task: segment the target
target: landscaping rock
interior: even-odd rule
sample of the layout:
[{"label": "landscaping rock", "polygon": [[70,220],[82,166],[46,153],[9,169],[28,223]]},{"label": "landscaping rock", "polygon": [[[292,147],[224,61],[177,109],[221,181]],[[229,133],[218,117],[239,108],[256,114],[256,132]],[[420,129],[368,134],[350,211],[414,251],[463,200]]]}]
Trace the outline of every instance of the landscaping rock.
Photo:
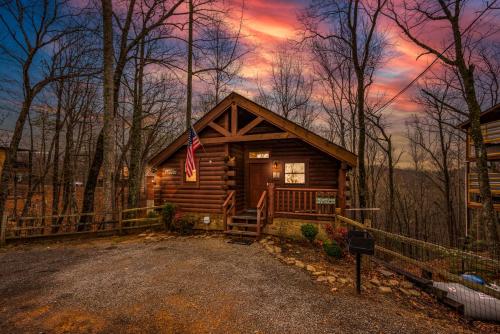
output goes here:
[{"label": "landscaping rock", "polygon": [[312,275],[317,276],[325,275],[326,273],[326,271],[316,271],[312,273]]},{"label": "landscaping rock", "polygon": [[274,246],[274,252],[277,253],[281,253],[282,251],[282,249],[280,247],[276,246]]},{"label": "landscaping rock", "polygon": [[315,267],[311,265],[307,265],[306,267],[306,271],[307,270],[311,272],[316,272],[316,268]]},{"label": "landscaping rock", "polygon": [[378,269],[378,272],[382,274],[385,277],[392,277],[394,274],[391,272],[384,269],[380,269],[382,268]]},{"label": "landscaping rock", "polygon": [[336,277],[332,276],[327,276],[326,278],[328,282],[328,283],[332,284],[336,282]]},{"label": "landscaping rock", "polygon": [[391,291],[393,290],[389,287],[383,286],[379,286],[379,292],[385,294],[393,292]]},{"label": "landscaping rock", "polygon": [[410,296],[411,295],[409,291],[410,290],[408,290],[404,288],[400,287],[399,290],[400,291],[407,296]]},{"label": "landscaping rock", "polygon": [[338,288],[337,287],[333,287],[331,290],[331,292],[335,292],[334,293],[338,291]]},{"label": "landscaping rock", "polygon": [[417,297],[421,296],[421,293],[418,291],[414,289],[411,289],[407,291],[409,292],[411,296]]},{"label": "landscaping rock", "polygon": [[318,276],[320,277],[317,277],[316,281],[319,282],[327,282],[327,277],[323,276]]},{"label": "landscaping rock", "polygon": [[295,262],[295,266],[296,266],[303,269],[304,267],[305,269],[305,265],[302,261],[296,260]]},{"label": "landscaping rock", "polygon": [[399,281],[394,279],[391,279],[387,281],[386,284],[387,286],[394,287],[399,285]]},{"label": "landscaping rock", "polygon": [[402,287],[406,289],[410,289],[413,288],[413,284],[411,282],[405,281],[403,281],[400,283],[401,287]]},{"label": "landscaping rock", "polygon": [[345,284],[348,283],[348,280],[344,278],[338,278],[338,282],[341,284]]},{"label": "landscaping rock", "polygon": [[372,278],[369,282],[376,286],[380,286],[381,284],[380,280],[378,278],[374,277],[375,278]]},{"label": "landscaping rock", "polygon": [[270,253],[274,253],[275,249],[274,251],[274,247],[267,245],[266,244],[265,249]]}]

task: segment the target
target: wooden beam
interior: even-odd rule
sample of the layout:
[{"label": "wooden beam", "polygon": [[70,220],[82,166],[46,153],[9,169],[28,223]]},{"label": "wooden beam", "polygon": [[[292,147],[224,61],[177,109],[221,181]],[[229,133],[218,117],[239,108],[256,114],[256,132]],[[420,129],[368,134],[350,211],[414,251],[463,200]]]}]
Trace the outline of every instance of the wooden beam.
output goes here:
[{"label": "wooden beam", "polygon": [[238,119],[237,106],[235,102],[233,102],[231,106],[231,131],[233,135],[233,136],[237,135],[237,129]]},{"label": "wooden beam", "polygon": [[229,114],[230,113],[226,112],[223,114],[224,124],[224,128],[229,131],[230,131],[229,118]]},{"label": "wooden beam", "polygon": [[313,133],[294,123],[271,111],[240,95],[235,93],[234,100],[240,107],[258,116],[260,116],[270,123],[286,131],[287,131],[320,150],[348,163],[352,167],[356,166],[357,162],[357,156],[353,153]]},{"label": "wooden beam", "polygon": [[[159,166],[164,160],[168,158],[180,148],[187,143],[187,132],[185,132],[175,140],[161,152],[151,159],[149,163],[151,167]],[[195,131],[198,133],[214,119],[215,119],[228,109],[232,103],[232,99],[227,98],[218,105],[203,117],[199,121],[194,124]]]},{"label": "wooden beam", "polygon": [[297,138],[295,135],[285,132],[281,133],[269,133],[250,135],[240,136],[236,135],[236,136],[225,137],[203,138],[200,139],[203,144],[215,144],[231,142],[237,142],[256,141],[269,140],[278,139]]},{"label": "wooden beam", "polygon": [[252,129],[259,124],[265,119],[261,118],[260,116],[253,120],[241,129],[239,130],[237,134],[239,135],[243,135],[250,131]]},{"label": "wooden beam", "polygon": [[231,136],[231,133],[229,132],[225,129],[219,125],[213,122],[211,122],[207,125],[209,126],[224,136]]}]

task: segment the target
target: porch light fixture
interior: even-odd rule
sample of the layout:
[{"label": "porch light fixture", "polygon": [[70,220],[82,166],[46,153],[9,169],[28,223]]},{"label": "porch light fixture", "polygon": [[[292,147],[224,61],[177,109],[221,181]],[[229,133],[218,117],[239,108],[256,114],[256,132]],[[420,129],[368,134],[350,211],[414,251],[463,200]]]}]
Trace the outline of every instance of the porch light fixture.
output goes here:
[{"label": "porch light fixture", "polygon": [[272,171],[273,179],[275,180],[280,179],[280,163],[277,161],[273,161],[272,166]]}]

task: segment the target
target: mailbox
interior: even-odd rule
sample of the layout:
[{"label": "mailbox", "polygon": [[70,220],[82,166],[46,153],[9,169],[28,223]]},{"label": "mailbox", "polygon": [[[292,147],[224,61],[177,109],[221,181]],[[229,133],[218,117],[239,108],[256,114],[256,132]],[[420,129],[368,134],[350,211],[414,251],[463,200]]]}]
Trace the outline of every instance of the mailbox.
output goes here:
[{"label": "mailbox", "polygon": [[349,231],[347,235],[347,241],[349,252],[362,254],[373,255],[374,251],[375,242],[373,236],[369,233],[365,231],[358,231]]}]

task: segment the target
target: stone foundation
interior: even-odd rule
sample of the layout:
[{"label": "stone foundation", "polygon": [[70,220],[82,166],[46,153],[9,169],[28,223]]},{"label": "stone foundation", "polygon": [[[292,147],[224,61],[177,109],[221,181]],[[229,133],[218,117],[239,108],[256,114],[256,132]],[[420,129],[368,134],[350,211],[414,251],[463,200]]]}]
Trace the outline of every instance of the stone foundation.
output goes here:
[{"label": "stone foundation", "polygon": [[[266,235],[272,235],[278,237],[287,238],[297,240],[302,240],[303,238],[301,231],[301,226],[305,224],[312,224],[317,226],[319,231],[316,239],[323,240],[327,239],[326,230],[325,231],[326,225],[334,223],[331,221],[326,221],[310,220],[291,218],[274,218],[273,223],[265,226],[262,233]],[[199,219],[194,228],[197,230],[223,231],[223,220],[221,214],[210,214],[192,213]],[[204,224],[204,217],[208,216],[210,219],[210,224]]]}]

